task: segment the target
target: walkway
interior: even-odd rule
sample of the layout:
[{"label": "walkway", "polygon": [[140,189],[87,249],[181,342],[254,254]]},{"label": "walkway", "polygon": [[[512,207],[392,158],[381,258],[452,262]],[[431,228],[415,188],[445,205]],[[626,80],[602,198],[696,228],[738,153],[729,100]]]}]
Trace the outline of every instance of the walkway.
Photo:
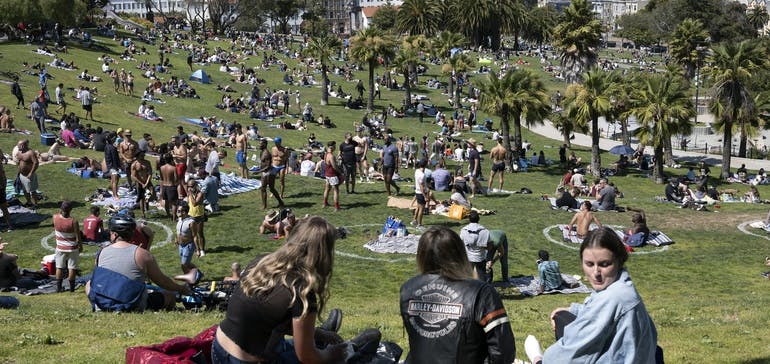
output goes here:
[{"label": "walkway", "polygon": [[[679,162],[698,162],[704,159],[709,165],[721,167],[722,155],[718,154],[706,154],[695,152],[687,152],[675,149],[673,152],[675,160]],[[733,157],[731,160],[731,168],[738,168],[741,164],[745,164],[747,169],[754,171],[764,168],[765,170],[770,171],[770,161],[766,160],[743,158]],[[561,142],[564,138],[561,134],[549,121],[545,121],[544,124],[531,127],[530,131],[549,138],[557,140]],[[591,148],[591,139],[590,135],[575,133],[575,137],[570,143],[585,147]],[[600,148],[605,151],[610,149],[614,146],[622,144],[618,141],[604,138],[600,138]],[[645,153],[653,154],[652,146],[645,149]]]}]

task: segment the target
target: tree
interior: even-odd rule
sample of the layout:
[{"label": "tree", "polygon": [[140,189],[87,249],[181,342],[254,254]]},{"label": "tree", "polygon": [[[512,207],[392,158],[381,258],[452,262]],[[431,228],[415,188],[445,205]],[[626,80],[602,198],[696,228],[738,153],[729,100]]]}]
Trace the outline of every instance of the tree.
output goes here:
[{"label": "tree", "polygon": [[[733,43],[727,43],[713,49],[713,53],[708,58],[709,65],[706,69],[706,74],[713,79],[713,85],[711,89],[712,97],[710,108],[721,127],[723,145],[721,178],[728,178],[730,174],[733,128],[744,119],[740,118],[741,114],[750,114],[754,107],[754,100],[749,85],[752,73],[765,63],[764,52],[752,42],[744,41],[737,44]],[[745,144],[739,152],[739,156],[745,156]]]},{"label": "tree", "polygon": [[653,173],[653,177],[656,183],[664,183],[664,162],[664,147],[669,143],[672,136],[679,132],[679,124],[683,122],[687,123],[695,114],[689,92],[689,86],[681,77],[668,74],[646,74],[639,78],[632,96],[633,102],[632,114],[636,116],[641,126],[635,131],[641,142],[654,148],[655,166]]},{"label": "tree", "polygon": [[396,26],[398,10],[396,7],[389,3],[387,3],[384,5],[379,7],[377,11],[371,19],[370,26],[377,28],[385,32],[391,32]]},{"label": "tree", "polygon": [[512,35],[514,39],[514,50],[520,50],[519,39],[520,35],[524,30],[530,26],[531,22],[530,15],[526,7],[521,0],[503,0],[498,3],[498,9],[497,13],[501,22],[505,32]]},{"label": "tree", "polygon": [[[501,124],[503,143],[508,154],[512,149],[510,138],[510,119],[514,121],[514,150],[522,152],[522,133],[521,126],[523,120],[528,127],[537,123],[542,123],[551,111],[549,99],[544,86],[540,78],[529,70],[522,69],[508,72],[501,78],[494,72],[490,73],[487,80],[479,85],[481,96],[479,102],[480,108],[485,111],[501,118]],[[506,162],[511,168],[511,159],[508,155]]]},{"label": "tree", "polygon": [[598,70],[592,70],[583,74],[582,78],[584,82],[568,88],[565,97],[566,108],[565,109],[567,116],[574,119],[579,125],[591,125],[592,150],[591,173],[596,177],[601,177],[601,159],[599,146],[600,134],[598,123],[599,117],[606,116],[611,112],[611,103],[610,99],[617,84],[618,76],[616,72],[605,72]]},{"label": "tree", "polygon": [[586,0],[574,0],[564,11],[561,21],[554,30],[554,42],[560,53],[561,63],[562,68],[565,73],[565,80],[569,83],[581,82],[581,74],[594,66],[597,61],[597,51],[601,38],[601,23],[592,12],[590,3]]},{"label": "tree", "polygon": [[369,81],[367,108],[369,112],[373,111],[374,97],[374,70],[379,64],[379,59],[391,57],[394,53],[394,41],[388,37],[379,29],[370,27],[364,29],[351,39],[350,51],[350,55],[354,61],[364,63],[368,65]]},{"label": "tree", "polygon": [[642,10],[633,14],[628,14],[622,15],[616,23],[619,28],[613,32],[615,36],[631,40],[635,45],[642,46],[649,46],[654,44],[664,36],[659,31],[655,26],[656,22],[653,14],[648,11]]},{"label": "tree", "polygon": [[481,45],[486,35],[494,35],[492,34],[485,34],[484,28],[498,25],[497,36],[499,41],[499,21],[495,25],[491,15],[498,5],[491,0],[477,0],[473,1],[461,0],[447,0],[449,11],[451,15],[449,18],[454,22],[452,28],[457,29],[461,29],[470,40],[473,45]]},{"label": "tree", "polygon": [[522,31],[522,36],[529,41],[537,44],[540,49],[544,43],[550,42],[553,34],[553,29],[557,21],[557,12],[553,5],[547,5],[542,7],[535,7],[530,10],[528,26],[524,27]]},{"label": "tree", "polygon": [[239,9],[246,3],[238,1],[234,3],[234,7],[230,0],[208,0],[208,11],[212,27],[212,31],[216,34],[219,34],[224,31],[237,22],[242,13]]},{"label": "tree", "polygon": [[447,59],[451,54],[451,50],[455,48],[464,46],[467,42],[467,39],[461,34],[449,31],[441,31],[438,35],[432,42],[432,48],[438,57],[442,59]]},{"label": "tree", "polygon": [[297,15],[301,7],[297,0],[261,0],[259,6],[273,22],[278,23],[278,31],[283,34],[290,34],[289,24],[289,20]]},{"label": "tree", "polygon": [[322,86],[322,94],[321,105],[328,105],[329,91],[328,65],[333,55],[337,53],[341,48],[342,44],[340,39],[327,33],[319,37],[315,37],[311,38],[306,49],[306,52],[313,57],[321,64]]},{"label": "tree", "polygon": [[205,0],[186,0],[184,4],[184,12],[186,20],[190,23],[192,33],[196,33],[204,28],[206,20],[205,15],[206,11],[205,6],[206,8]]},{"label": "tree", "polygon": [[763,6],[756,5],[748,8],[746,16],[749,23],[760,35],[764,33],[763,29],[770,19],[770,15],[768,15],[767,9]]},{"label": "tree", "polygon": [[404,77],[404,81],[403,85],[405,93],[404,102],[405,107],[409,108],[412,103],[411,96],[411,88],[412,84],[411,73],[412,66],[418,62],[419,58],[416,49],[409,47],[401,47],[397,53],[393,62],[393,66],[399,73],[403,73]]},{"label": "tree", "polygon": [[405,33],[409,35],[416,35],[421,34],[427,37],[433,36],[437,32],[442,16],[438,0],[405,0],[398,10],[396,21],[396,28],[399,33]]},{"label": "tree", "polygon": [[685,19],[675,30],[670,43],[670,53],[677,63],[684,67],[685,72],[684,76],[688,81],[694,79],[696,68],[698,67],[701,60],[703,48],[708,45],[708,33],[705,29],[703,23],[699,20],[689,19]]},{"label": "tree", "polygon": [[455,109],[459,107],[459,98],[460,88],[457,84],[458,75],[465,72],[469,69],[474,66],[475,62],[469,55],[462,52],[458,52],[448,58],[446,63],[442,67],[442,73],[449,75],[449,89],[452,106]]}]

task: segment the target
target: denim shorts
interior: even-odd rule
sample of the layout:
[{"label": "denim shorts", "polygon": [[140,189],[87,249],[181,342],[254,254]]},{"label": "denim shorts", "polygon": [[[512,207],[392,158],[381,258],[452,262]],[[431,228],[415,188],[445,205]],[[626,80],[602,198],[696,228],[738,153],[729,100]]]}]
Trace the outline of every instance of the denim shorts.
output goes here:
[{"label": "denim shorts", "polygon": [[[293,340],[280,340],[275,348],[276,358],[275,360],[267,362],[261,362],[259,363],[280,364],[301,364],[296,356],[294,349]],[[211,364],[243,364],[258,363],[256,362],[243,361],[231,355],[219,344],[216,338],[215,338],[212,344],[211,355]]]}]

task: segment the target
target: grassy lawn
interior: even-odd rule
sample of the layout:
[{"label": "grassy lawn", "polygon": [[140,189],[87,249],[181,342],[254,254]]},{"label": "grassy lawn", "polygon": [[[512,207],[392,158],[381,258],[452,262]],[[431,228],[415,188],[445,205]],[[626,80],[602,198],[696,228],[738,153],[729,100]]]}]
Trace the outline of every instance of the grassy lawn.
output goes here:
[{"label": "grassy lawn", "polygon": [[[632,255],[627,266],[656,324],[660,343],[670,363],[757,363],[770,361],[766,307],[770,304],[768,281],[761,276],[763,257],[770,254],[770,240],[743,234],[736,228],[741,222],[764,219],[768,207],[734,202],[708,212],[696,212],[654,202],[654,196],[663,194],[663,187],[635,172],[611,179],[625,195],[617,204],[646,209],[651,228],[663,231],[677,243],[660,253]],[[126,347],[158,343],[177,335],[192,336],[223,319],[223,312],[184,312],[132,314],[92,313],[82,289],[75,293],[21,297],[21,308],[0,314],[0,362],[25,363],[122,363]],[[335,225],[349,227],[348,239],[338,240],[331,304],[344,310],[342,337],[351,337],[366,327],[378,327],[386,340],[395,341],[408,351],[407,339],[398,310],[399,286],[416,272],[413,256],[375,254],[361,246],[378,231],[388,214],[410,220],[411,211],[388,208],[382,183],[358,185],[356,195],[340,195],[343,210],[336,212],[321,208],[323,181],[288,175],[286,183],[287,204],[300,214],[322,215]],[[536,274],[537,250],[546,249],[561,263],[563,273],[581,274],[576,251],[550,242],[542,231],[548,227],[569,222],[570,213],[550,210],[540,195],[552,194],[563,172],[556,166],[530,169],[528,173],[506,174],[506,190],[530,189],[535,193],[477,197],[473,205],[498,212],[481,218],[487,228],[505,229],[511,242],[509,259],[511,276]],[[151,132],[157,142],[167,141],[179,124],[191,132],[194,127],[179,120],[184,117],[214,116],[249,126],[248,115],[227,113],[213,107],[223,95],[214,86],[230,84],[241,95],[251,88],[232,81],[214,65],[204,67],[215,83],[207,85],[194,84],[201,100],[162,98],[168,103],[155,106],[165,123],[146,122],[125,113],[136,111],[141,99],[113,94],[110,80],[94,84],[99,90],[92,124],[113,130],[120,127],[133,129],[135,138]],[[212,217],[206,225],[207,255],[194,261],[212,280],[229,274],[229,265],[236,260],[244,264],[259,254],[270,252],[281,243],[257,232],[263,216],[257,191],[221,199],[223,214]],[[524,359],[523,338],[534,333],[546,347],[553,342],[548,316],[552,309],[585,299],[585,295],[548,295],[531,298],[511,295],[504,298],[517,340],[518,358]],[[330,106],[320,106],[320,87],[300,88],[303,102],[311,102],[316,113],[328,114],[338,129],[323,129],[313,125],[305,132],[267,128],[268,122],[255,121],[264,136],[282,136],[285,145],[299,149],[313,131],[320,141],[340,140],[365,111],[344,109],[341,99],[330,98]],[[53,215],[62,199],[77,201],[73,215],[82,220],[87,214],[86,196],[109,185],[107,180],[81,179],[65,172],[66,164],[51,164],[40,167],[40,188],[47,196],[39,212]],[[41,239],[53,232],[50,218],[37,227],[3,233],[8,252],[19,254],[20,267],[38,268],[41,256],[52,253],[41,246]],[[14,42],[0,45],[0,71],[20,72],[23,61],[49,63],[53,58],[32,53],[36,47]],[[403,119],[388,118],[396,135],[421,136],[439,129],[409,116]],[[99,51],[73,48],[61,57],[100,76]],[[164,271],[171,276],[179,271],[177,252],[171,243],[152,250]],[[559,142],[526,132],[524,138],[551,159],[558,160]],[[68,88],[81,85],[76,72],[50,68],[50,94],[60,81]],[[174,68],[170,74],[187,79],[190,73],[182,50],[170,55]],[[602,213],[597,216],[604,224],[630,226],[631,213]],[[404,93],[382,89],[382,100],[377,100],[377,108],[399,105]],[[271,89],[284,88],[276,65],[269,71],[258,72]],[[37,78],[22,73],[21,85],[29,103],[37,89]],[[148,81],[139,76],[138,62],[122,61],[116,66],[134,70],[138,95]],[[428,95],[438,106],[447,107],[447,97],[422,86],[414,92]],[[444,224],[459,230],[463,223],[436,216],[425,216],[426,225]],[[0,146],[8,154],[21,135],[1,134]],[[96,38],[116,56],[124,49],[111,39]],[[30,119],[16,111],[16,126],[36,131]],[[103,159],[101,153],[68,149],[63,152],[71,156],[87,155]],[[0,94],[0,104],[15,105],[15,100],[6,87]],[[235,152],[224,160],[224,172],[235,171]],[[431,66],[423,81],[433,76],[446,81],[438,66]],[[147,47],[149,55],[137,57],[154,62],[158,57],[155,47],[138,43]],[[350,94],[356,84],[331,75]],[[81,268],[88,273],[93,266],[93,257],[82,257]],[[32,147],[45,152],[36,133],[29,136]],[[230,48],[229,42],[210,41],[208,47]],[[590,149],[576,148],[583,160],[590,160]],[[261,62],[262,53],[245,61],[251,67]],[[80,105],[73,99],[69,109],[82,116]],[[172,227],[168,219],[155,217],[150,221]],[[761,196],[770,196],[770,187],[760,186]],[[14,176],[16,166],[6,165],[8,176]],[[564,87],[547,79],[550,90]],[[160,242],[167,238],[161,229],[156,229]],[[531,58],[531,67],[539,71],[538,60]],[[615,157],[605,153],[603,160],[607,163]],[[355,73],[358,78],[366,78],[366,71]],[[687,170],[667,171],[681,176]],[[85,252],[92,255],[96,249],[87,246]],[[449,198],[446,192],[437,194],[440,199]],[[288,58],[289,70],[297,63]],[[492,140],[483,140],[488,150]],[[474,83],[484,76],[473,75]],[[411,169],[401,173],[411,177]]]}]

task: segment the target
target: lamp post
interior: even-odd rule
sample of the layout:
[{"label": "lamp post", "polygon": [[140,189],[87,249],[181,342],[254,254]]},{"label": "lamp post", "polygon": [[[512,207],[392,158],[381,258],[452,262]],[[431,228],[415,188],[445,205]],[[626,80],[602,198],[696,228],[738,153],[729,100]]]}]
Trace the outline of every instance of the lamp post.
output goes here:
[{"label": "lamp post", "polygon": [[700,71],[702,61],[702,57],[703,51],[707,48],[703,46],[697,46],[696,49],[698,59],[697,60],[696,67],[695,86],[696,84],[695,101],[695,111],[694,124],[697,124],[698,120],[698,116],[699,110],[698,111],[699,101],[699,87],[701,82]]}]

